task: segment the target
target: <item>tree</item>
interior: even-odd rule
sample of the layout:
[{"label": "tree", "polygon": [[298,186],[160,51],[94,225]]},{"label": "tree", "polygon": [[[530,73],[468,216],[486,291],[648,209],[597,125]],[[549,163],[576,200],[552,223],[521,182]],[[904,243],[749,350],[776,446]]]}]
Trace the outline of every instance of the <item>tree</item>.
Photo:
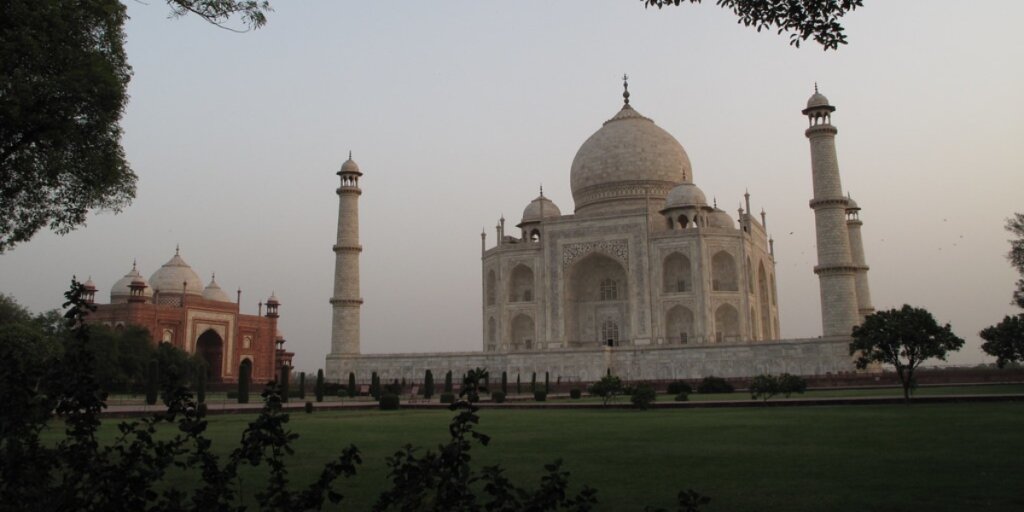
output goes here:
[{"label": "tree", "polygon": [[376,372],[372,372],[371,376],[371,380],[369,392],[372,397],[378,400],[380,399],[381,389],[379,376]]},{"label": "tree", "polygon": [[631,402],[637,409],[646,410],[656,399],[656,391],[649,383],[641,382],[633,389],[630,398]]},{"label": "tree", "polygon": [[[837,49],[839,45],[848,43],[843,28],[839,23],[839,19],[846,14],[863,5],[864,0],[717,0],[716,5],[729,9],[739,18],[738,23],[755,27],[758,32],[764,29],[776,29],[778,34],[790,32],[790,45],[799,47],[801,42],[811,38],[826,49]],[[686,3],[699,4],[702,0],[643,0],[647,7],[679,6]]]},{"label": "tree", "polygon": [[[997,358],[997,366],[1002,369],[1007,363],[1024,361],[1024,315],[1008,315],[1000,323],[983,329],[979,334],[982,339],[986,340],[981,347],[984,352]],[[1018,291],[1015,295],[1022,293]]]},{"label": "tree", "polygon": [[251,379],[251,364],[242,364],[240,367],[238,385],[238,395],[237,399],[239,404],[245,404],[249,403],[249,394]]},{"label": "tree", "polygon": [[349,398],[355,397],[357,392],[356,385],[356,381],[355,376],[353,371],[349,373],[348,381],[347,394]]},{"label": "tree", "polygon": [[850,354],[856,356],[856,368],[863,369],[873,363],[890,364],[894,366],[904,391],[904,398],[909,404],[911,389],[915,386],[914,373],[918,366],[925,361],[932,358],[945,360],[948,352],[959,350],[964,345],[964,340],[956,336],[952,331],[949,324],[940,327],[931,314],[926,310],[905,305],[900,309],[880,311],[868,316],[861,325],[854,327],[852,332],[853,340],[849,346]]},{"label": "tree", "polygon": [[[1010,252],[1006,255],[1010,261],[1012,266],[1024,277],[1024,214],[1015,212],[1014,217],[1007,219],[1005,229],[1015,235],[1015,239],[1009,240],[1011,247]],[[1019,307],[1024,308],[1024,278],[1017,281],[1015,290],[1013,296],[1013,303]]]},{"label": "tree", "polygon": [[434,381],[432,371],[428,368],[425,373],[424,379],[423,394],[424,398],[429,399],[432,397],[435,391],[434,388]]},{"label": "tree", "polygon": [[324,374],[322,369],[318,369],[317,376],[315,383],[315,398],[316,402],[323,402],[324,396]]},{"label": "tree", "polygon": [[616,396],[622,393],[623,389],[623,385],[619,377],[611,375],[606,375],[599,381],[592,384],[588,390],[591,395],[601,397],[605,407]]},{"label": "tree", "polygon": [[158,400],[160,375],[159,370],[159,363],[155,358],[149,362],[148,367],[146,386],[146,403],[149,405],[155,405]]},{"label": "tree", "polygon": [[507,372],[502,370],[500,385],[500,389],[501,393],[507,395],[508,391],[508,385]]},{"label": "tree", "polygon": [[197,403],[201,404],[205,403],[206,390],[207,384],[207,373],[206,368],[201,368],[196,377],[196,399]]},{"label": "tree", "polygon": [[453,391],[452,373],[449,369],[445,375],[444,390],[445,393],[452,393]]},{"label": "tree", "polygon": [[305,400],[305,372],[300,372],[298,380],[298,398]]},{"label": "tree", "polygon": [[769,375],[757,375],[751,382],[749,386],[749,390],[751,394],[751,399],[755,400],[760,399],[766,401],[776,394],[780,393],[779,385],[779,381],[776,377]]}]

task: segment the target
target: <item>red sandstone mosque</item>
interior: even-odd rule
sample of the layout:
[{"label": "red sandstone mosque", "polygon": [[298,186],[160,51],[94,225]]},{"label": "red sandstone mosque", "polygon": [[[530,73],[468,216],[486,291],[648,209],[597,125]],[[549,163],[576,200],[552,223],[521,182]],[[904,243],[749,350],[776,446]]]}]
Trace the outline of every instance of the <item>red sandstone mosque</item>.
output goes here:
[{"label": "red sandstone mosque", "polygon": [[[90,321],[118,329],[130,324],[150,330],[154,344],[166,342],[190,354],[198,354],[208,363],[208,377],[211,382],[237,382],[243,367],[248,366],[253,382],[260,383],[273,380],[282,366],[291,366],[294,354],[283,349],[285,339],[277,328],[280,303],[274,294],[259,304],[258,315],[241,314],[240,309],[241,289],[237,293],[234,301],[216,284],[215,275],[205,287],[198,275],[182,258],[177,248],[175,255],[146,281],[133,263],[131,271],[110,287],[110,304],[97,304]],[[94,304],[97,288],[91,279],[85,283],[88,301]]]}]

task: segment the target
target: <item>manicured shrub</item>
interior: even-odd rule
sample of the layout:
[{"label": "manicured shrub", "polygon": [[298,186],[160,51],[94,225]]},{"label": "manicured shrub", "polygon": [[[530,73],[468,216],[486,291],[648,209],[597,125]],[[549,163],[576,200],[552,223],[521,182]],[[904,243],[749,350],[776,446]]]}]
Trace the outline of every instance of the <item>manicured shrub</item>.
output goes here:
[{"label": "manicured shrub", "polygon": [[506,394],[500,391],[496,391],[491,394],[492,400],[496,403],[501,403],[505,402]]},{"label": "manicured shrub", "polygon": [[338,388],[337,395],[339,397],[352,397],[353,395],[351,392],[351,388],[343,386]]},{"label": "manicured shrub", "polygon": [[682,392],[682,393],[677,394],[674,399],[675,401],[679,402],[688,401],[688,399],[689,393]]},{"label": "manicured shrub", "polygon": [[656,399],[657,394],[653,386],[647,383],[638,383],[633,389],[630,399],[632,404],[636,407],[643,410],[647,409]]},{"label": "manicured shrub", "polygon": [[779,387],[779,392],[788,398],[791,394],[796,393],[803,394],[807,388],[807,381],[799,376],[784,373],[778,377]]},{"label": "manicured shrub", "polygon": [[237,396],[238,403],[243,404],[249,403],[249,390],[251,378],[251,364],[242,364],[240,367]]},{"label": "manicured shrub", "polygon": [[673,381],[668,384],[666,394],[673,395],[678,395],[682,393],[689,394],[693,392],[692,388],[687,382],[683,381]]},{"label": "manicured shrub", "polygon": [[283,365],[280,370],[280,375],[278,383],[280,387],[281,391],[281,398],[282,402],[288,402],[289,392],[289,379],[291,370],[289,366]]},{"label": "manicured shrub", "polygon": [[440,403],[445,404],[449,404],[454,403],[455,397],[454,393],[445,392],[440,395]]},{"label": "manicured shrub", "polygon": [[322,368],[317,371],[317,378],[315,384],[315,398],[317,402],[323,402],[325,390],[324,376]]},{"label": "manicured shrub", "polygon": [[508,393],[508,389],[507,373],[506,371],[502,371],[501,378],[501,385],[500,390],[502,394],[506,394]]},{"label": "manicured shrub", "polygon": [[697,391],[703,394],[726,393],[730,393],[734,392],[734,387],[723,378],[709,376],[704,378],[698,386]]},{"label": "manicured shrub", "polygon": [[428,369],[425,373],[424,379],[423,394],[424,398],[430,399],[434,394],[434,381],[432,372]]},{"label": "manicured shrub", "polygon": [[305,411],[307,414],[311,414],[314,410],[314,406],[312,402],[306,400],[305,405]]},{"label": "manicured shrub", "polygon": [[379,401],[379,406],[380,410],[395,410],[399,409],[399,396],[394,394],[388,393],[384,393],[381,397]]},{"label": "manicured shrub", "polygon": [[449,369],[445,376],[444,389],[444,393],[451,394],[453,392],[452,373]]},{"label": "manicured shrub", "polygon": [[196,377],[196,401],[201,404],[205,403],[207,382],[206,366],[201,366],[198,370]]},{"label": "manicured shrub", "polygon": [[570,390],[570,398],[573,399],[580,399],[581,397],[581,390],[578,388],[574,388]]},{"label": "manicured shrub", "polygon": [[532,392],[536,392],[537,388],[536,384],[537,384],[536,372],[532,372],[530,386],[530,391]]},{"label": "manicured shrub", "polygon": [[239,395],[237,390],[235,391],[227,391],[226,394],[226,398],[229,400],[233,400],[237,399]]},{"label": "manicured shrub", "polygon": [[516,383],[516,391],[517,395],[522,393],[521,386],[521,376],[518,372],[517,374]]},{"label": "manicured shrub", "polygon": [[369,389],[369,392],[372,397],[379,400],[381,395],[381,391],[380,378],[376,372],[372,372],[371,377],[371,381]]},{"label": "manicured shrub", "polygon": [[384,392],[388,394],[401,395],[402,390],[404,386],[403,387],[396,378],[392,383],[384,386]]},{"label": "manicured shrub", "polygon": [[348,398],[352,398],[356,396],[357,390],[355,376],[353,372],[350,372],[348,377],[347,394]]},{"label": "manicured shrub", "polygon": [[196,411],[199,418],[203,418],[207,416],[208,408],[207,404],[205,402],[201,403],[198,403]]},{"label": "manicured shrub", "polygon": [[305,372],[300,372],[298,382],[298,395],[297,397],[304,400],[305,398]]},{"label": "manicured shrub", "polygon": [[546,401],[547,393],[546,391],[541,390],[537,390],[535,391],[534,392],[534,397],[535,401],[541,402]]},{"label": "manicured shrub", "polygon": [[544,387],[545,394],[550,392],[550,383],[549,372],[545,372]]},{"label": "manicured shrub", "polygon": [[770,375],[759,375],[753,378],[748,388],[752,399],[761,399],[766,401],[779,392],[779,383],[777,378]]},{"label": "manicured shrub", "polygon": [[604,405],[606,405],[624,390],[621,380],[617,376],[607,375],[599,381],[594,383],[589,387],[588,391],[591,395],[601,397]]}]

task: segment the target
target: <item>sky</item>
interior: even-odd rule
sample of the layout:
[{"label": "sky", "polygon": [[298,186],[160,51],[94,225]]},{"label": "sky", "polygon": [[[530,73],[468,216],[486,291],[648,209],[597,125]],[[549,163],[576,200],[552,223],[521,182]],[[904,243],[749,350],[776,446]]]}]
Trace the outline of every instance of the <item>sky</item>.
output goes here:
[{"label": "sky", "polygon": [[244,34],[222,30],[194,17],[170,19],[164,2],[128,2],[127,50],[134,72],[124,126],[124,148],[139,179],[136,201],[121,213],[91,214],[87,226],[62,237],[46,232],[0,256],[0,290],[36,312],[58,307],[72,275],[93,278],[105,303],[111,285],[137,262],[146,278],[174,255],[175,246],[205,281],[214,272],[227,293],[242,288],[242,312],[253,313],[273,291],[282,302],[279,326],[300,370],[316,371],[329,351],[338,169],[350,150],[361,168],[362,351],[367,354],[481,349],[480,231],[486,229],[490,247],[501,214],[514,226],[540,185],[564,213],[572,212],[569,166],[580,145],[621,107],[621,75],[630,74],[631,105],[679,139],[692,161],[694,182],[732,214],[748,189],[755,213],[764,208],[775,243],[782,337],[816,337],[822,332],[815,256],[807,121],[800,113],[816,82],[837,109],[832,118],[844,188],[859,202],[874,305],[881,310],[908,304],[926,308],[968,342],[950,361],[953,365],[989,362],[976,332],[1017,311],[1009,304],[1016,275],[1008,263],[1005,218],[1021,209],[1024,63],[1024,3],[1012,0],[870,2],[844,19],[850,44],[828,53],[811,42],[794,49],[787,36],[748,28],[713,3],[646,10],[640,0],[304,2],[275,1],[265,28]]}]

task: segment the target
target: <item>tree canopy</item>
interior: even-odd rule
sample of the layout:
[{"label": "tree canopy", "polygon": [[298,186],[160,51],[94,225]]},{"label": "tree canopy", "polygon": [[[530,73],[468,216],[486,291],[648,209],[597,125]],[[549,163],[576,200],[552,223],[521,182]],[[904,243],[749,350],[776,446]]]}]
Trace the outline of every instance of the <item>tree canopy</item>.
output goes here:
[{"label": "tree canopy", "polygon": [[1013,303],[1019,307],[1024,308],[1024,214],[1015,212],[1014,216],[1008,219],[1005,227],[1007,231],[1011,232],[1016,238],[1009,240],[1011,248],[1007,256],[1012,265],[1022,277],[1016,284],[1016,289],[1013,294]]},{"label": "tree canopy", "polygon": [[853,328],[852,334],[853,340],[849,346],[850,354],[854,355],[857,368],[864,369],[875,363],[894,365],[904,391],[904,398],[909,401],[911,389],[914,385],[914,372],[921,363],[932,358],[944,360],[949,352],[959,350],[965,341],[955,335],[948,324],[940,326],[928,310],[905,305],[898,309],[879,311],[866,317],[862,324]]},{"label": "tree canopy", "polygon": [[[978,334],[986,341],[981,347],[984,352],[997,358],[997,366],[1001,368],[1010,363],[1024,360],[1024,314],[1005,317],[999,324],[984,329]],[[1012,217],[1007,219],[1006,230],[1014,234],[1016,238],[1009,240],[1011,248],[1007,256],[1013,267],[1024,277],[1024,214],[1017,213]],[[1013,296],[1012,303],[1024,309],[1024,278],[1017,281]]]},{"label": "tree canopy", "polygon": [[[837,49],[839,45],[848,43],[842,26],[839,21],[841,17],[863,5],[863,0],[715,0],[718,6],[729,9],[739,18],[737,22],[749,27],[754,26],[757,31],[775,29],[779,35],[785,32],[790,33],[790,44],[799,48],[801,42],[811,38],[825,49]],[[686,3],[699,4],[703,0],[643,0],[646,6],[662,8],[668,6],[679,6]]]}]

